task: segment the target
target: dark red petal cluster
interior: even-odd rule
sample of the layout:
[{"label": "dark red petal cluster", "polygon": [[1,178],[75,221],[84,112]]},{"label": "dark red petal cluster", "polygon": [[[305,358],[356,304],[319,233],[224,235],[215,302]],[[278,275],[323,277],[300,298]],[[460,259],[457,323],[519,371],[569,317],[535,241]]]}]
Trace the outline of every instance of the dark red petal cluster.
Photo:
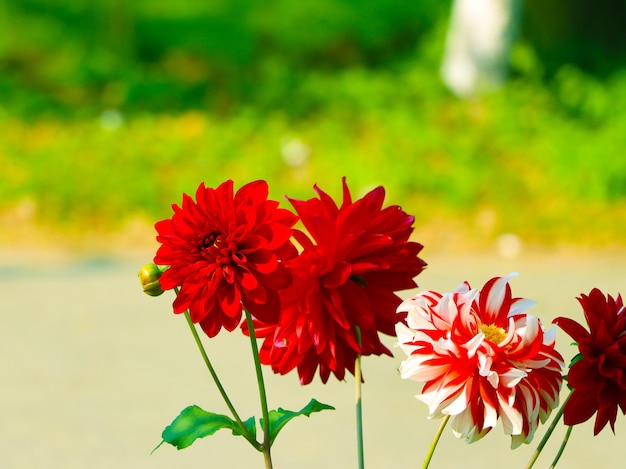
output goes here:
[{"label": "dark red petal cluster", "polygon": [[[285,374],[296,368],[303,384],[311,382],[318,368],[322,381],[326,382],[332,372],[340,380],[344,378],[346,369],[353,374],[356,355],[392,355],[380,340],[378,333],[394,334],[394,326],[398,319],[395,310],[402,300],[393,292],[416,287],[414,277],[422,271],[426,264],[418,255],[423,246],[409,240],[414,219],[397,206],[383,207],[385,193],[382,187],[376,188],[360,199],[353,202],[344,177],[342,205],[338,206],[325,192],[315,187],[318,197],[304,201],[289,199],[310,236],[298,231],[294,235],[303,248],[299,256],[285,263],[293,274],[293,284],[281,292],[282,311],[278,321],[257,323],[257,336],[265,339],[260,352],[262,362],[271,366],[275,372]],[[357,336],[356,327],[360,332],[360,345]]]},{"label": "dark red petal cluster", "polygon": [[605,296],[599,289],[593,289],[588,296],[583,294],[578,299],[582,307],[589,330],[571,318],[559,317],[554,322],[576,341],[580,350],[579,360],[575,360],[568,373],[568,382],[574,391],[564,407],[564,421],[566,425],[575,425],[586,421],[597,413],[594,428],[595,436],[609,423],[613,432],[619,406],[623,414],[626,413],[626,311],[620,294],[615,299],[609,295]]},{"label": "dark red petal cluster", "polygon": [[189,310],[192,321],[200,324],[207,335],[213,338],[223,327],[231,332],[240,324],[242,313],[242,304],[255,316],[263,321],[272,322],[277,320],[280,307],[278,291],[291,283],[291,275],[282,262],[297,256],[297,251],[291,240],[297,217],[288,210],[278,208],[278,201],[268,200],[268,187],[266,181],[256,181],[243,186],[234,194],[233,181],[229,180],[214,189],[205,187],[204,182],[197,188],[195,202],[188,194],[183,194],[182,208],[173,204],[173,217],[156,223],[157,239],[161,244],[154,259],[155,264],[170,266],[159,279],[163,289],[181,288],[173,306],[175,314]]}]

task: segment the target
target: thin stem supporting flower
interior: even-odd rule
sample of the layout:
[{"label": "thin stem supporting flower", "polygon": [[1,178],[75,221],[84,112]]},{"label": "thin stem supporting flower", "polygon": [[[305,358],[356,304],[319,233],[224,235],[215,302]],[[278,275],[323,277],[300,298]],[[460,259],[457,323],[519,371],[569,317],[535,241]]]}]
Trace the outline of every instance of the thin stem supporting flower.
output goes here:
[{"label": "thin stem supporting flower", "polygon": [[573,426],[568,426],[567,430],[560,447],[549,469],[554,469],[556,466],[566,446],[573,428]]},{"label": "thin stem supporting flower", "polygon": [[422,466],[422,469],[426,469],[428,468],[439,440],[449,419],[450,419],[450,415],[446,415],[443,419],[437,431],[429,448],[429,450]]},{"label": "thin stem supporting flower", "polygon": [[[362,382],[361,359],[361,355],[357,354],[355,361],[355,371],[354,375],[355,381],[355,399],[356,421],[357,452],[358,464],[358,469],[364,469],[364,453],[363,434],[362,411]],[[355,325],[355,332],[358,344],[361,345],[361,335],[359,327]]]},{"label": "thin stem supporting flower", "polygon": [[264,438],[261,447],[264,457],[266,469],[272,469],[271,448],[272,441],[271,440],[269,414],[265,386],[262,371],[258,348],[256,336],[251,314],[250,314],[246,308],[245,313],[254,361],[260,400],[262,409]]},{"label": "thin stem supporting flower", "polygon": [[[262,446],[246,428],[226,392],[208,356],[199,336],[194,324],[191,319],[189,311],[185,311],[184,315],[186,319],[199,351],[212,378],[219,392],[230,411],[234,419],[239,427],[242,434],[250,443],[253,447],[262,452]],[[179,289],[175,287],[175,293],[178,294]]]},{"label": "thin stem supporting flower", "polygon": [[[573,391],[572,390],[558,410],[553,419],[550,425],[536,449],[528,463],[525,469],[530,469],[534,464],[538,458],[545,445],[549,439],[563,414],[564,409],[565,405],[571,396]],[[556,464],[561,453],[564,448],[565,440],[560,451],[556,459],[553,464]]]}]

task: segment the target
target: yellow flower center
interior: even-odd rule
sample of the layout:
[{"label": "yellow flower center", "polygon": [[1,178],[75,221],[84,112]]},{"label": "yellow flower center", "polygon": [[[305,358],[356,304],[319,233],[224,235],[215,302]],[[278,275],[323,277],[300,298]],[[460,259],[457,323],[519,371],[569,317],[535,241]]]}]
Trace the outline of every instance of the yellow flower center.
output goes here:
[{"label": "yellow flower center", "polygon": [[485,339],[497,345],[504,340],[507,336],[506,330],[494,324],[487,325],[485,324],[479,324],[478,329],[485,335]]}]

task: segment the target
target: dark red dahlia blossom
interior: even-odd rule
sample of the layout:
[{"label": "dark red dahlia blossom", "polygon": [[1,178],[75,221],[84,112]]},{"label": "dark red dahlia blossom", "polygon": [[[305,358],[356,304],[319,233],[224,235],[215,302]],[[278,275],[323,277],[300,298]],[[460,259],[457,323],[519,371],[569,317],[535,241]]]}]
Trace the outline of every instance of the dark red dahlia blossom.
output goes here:
[{"label": "dark red dahlia blossom", "polygon": [[[256,335],[265,339],[261,348],[261,361],[278,373],[285,374],[297,367],[302,385],[311,382],[318,368],[322,381],[326,382],[332,372],[340,381],[345,375],[345,369],[354,374],[354,365],[357,355],[392,354],[380,341],[378,333],[394,334],[394,326],[398,319],[395,310],[402,300],[393,292],[416,287],[414,277],[422,271],[427,264],[417,256],[423,246],[410,240],[414,218],[408,215],[397,206],[383,207],[385,192],[382,187],[375,188],[361,199],[353,202],[344,177],[343,182],[343,201],[340,207],[324,192],[314,187],[319,196],[306,201],[289,199],[311,237],[297,230],[294,235],[303,248],[299,256],[286,263],[293,276],[293,284],[281,292],[282,313],[277,323],[257,322]],[[360,345],[356,331],[357,326],[360,332]]]},{"label": "dark red dahlia blossom", "polygon": [[200,324],[207,335],[213,338],[223,327],[231,332],[241,321],[242,305],[260,320],[272,322],[277,320],[280,309],[278,291],[291,283],[291,275],[282,262],[297,255],[297,251],[291,241],[292,228],[298,218],[289,210],[278,208],[278,202],[268,199],[268,187],[266,181],[256,181],[243,186],[233,195],[233,181],[228,180],[215,189],[205,187],[203,182],[197,189],[195,202],[188,194],[183,194],[182,208],[173,204],[174,216],[155,225],[158,234],[157,239],[161,244],[154,259],[155,264],[170,266],[160,277],[160,284],[165,289],[181,288],[173,305],[175,314],[189,310],[192,321]]},{"label": "dark red dahlia blossom", "polygon": [[588,296],[583,294],[578,299],[583,308],[589,331],[574,320],[564,317],[557,318],[553,321],[577,342],[580,353],[575,359],[568,373],[568,383],[573,389],[573,393],[565,405],[564,412],[564,424],[575,425],[588,420],[597,412],[593,435],[597,435],[609,422],[613,431],[618,407],[626,414],[626,310],[620,295],[615,299],[609,295],[605,296],[598,288],[592,290]]}]

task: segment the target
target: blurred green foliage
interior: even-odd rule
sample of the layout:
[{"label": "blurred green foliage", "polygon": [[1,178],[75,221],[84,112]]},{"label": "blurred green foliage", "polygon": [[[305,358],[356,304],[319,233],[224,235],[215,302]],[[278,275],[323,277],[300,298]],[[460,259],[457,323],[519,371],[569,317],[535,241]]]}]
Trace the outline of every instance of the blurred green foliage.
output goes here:
[{"label": "blurred green foliage", "polygon": [[[527,242],[623,244],[626,203],[626,158],[621,154],[626,143],[626,78],[623,37],[604,48],[603,35],[615,34],[610,25],[576,35],[577,28],[562,26],[565,15],[540,15],[539,3],[527,0],[525,31],[512,52],[510,81],[499,91],[475,100],[459,101],[444,88],[438,76],[450,1],[321,0],[306,5],[282,0],[183,1],[171,3],[111,0],[5,0],[0,6],[0,214],[5,239],[19,239],[18,225],[96,233],[123,229],[135,220],[155,221],[171,215],[170,203],[180,203],[181,192],[193,193],[201,179],[213,186],[230,177],[239,185],[259,177],[269,181],[273,196],[311,197],[313,183],[338,196],[343,175],[357,195],[379,183],[387,188],[390,203],[398,203],[415,216],[419,235],[428,240],[470,238],[490,243],[501,233],[517,233]],[[614,2],[623,10],[626,2]]]},{"label": "blurred green foliage", "polygon": [[158,3],[144,1],[126,2],[122,0],[5,0],[0,11],[0,25],[3,31],[0,48],[0,90],[6,97],[2,105],[25,116],[50,111],[74,115],[110,107],[170,112],[192,108],[209,108],[222,112],[229,111],[244,103],[267,108],[281,106],[297,112],[302,109],[285,106],[285,101],[291,99],[299,81],[314,70],[332,70],[352,65],[383,66],[412,54],[423,35],[446,14],[449,4],[438,0],[409,1],[405,0],[323,0],[305,3],[282,0],[263,2],[256,0],[214,0],[207,2],[192,0]]}]

